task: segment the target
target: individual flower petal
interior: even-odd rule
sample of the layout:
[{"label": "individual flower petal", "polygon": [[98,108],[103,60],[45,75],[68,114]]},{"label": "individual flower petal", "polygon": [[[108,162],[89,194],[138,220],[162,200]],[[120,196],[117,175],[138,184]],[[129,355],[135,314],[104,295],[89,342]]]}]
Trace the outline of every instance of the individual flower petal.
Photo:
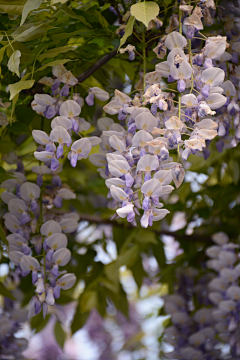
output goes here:
[{"label": "individual flower petal", "polygon": [[5,227],[10,231],[13,233],[17,233],[16,232],[21,226],[22,225],[20,221],[14,216],[9,213],[5,213],[3,217],[5,220]]},{"label": "individual flower petal", "polygon": [[81,112],[81,107],[75,101],[71,100],[64,101],[60,108],[59,112],[60,116],[62,116],[70,118],[70,119],[74,117],[79,115]]},{"label": "individual flower petal", "polygon": [[32,133],[32,135],[34,139],[38,144],[45,145],[49,143],[50,139],[49,135],[44,132],[45,131],[37,130],[33,130]]},{"label": "individual flower petal", "polygon": [[5,191],[3,192],[2,192],[0,196],[1,196],[1,200],[5,203],[8,204],[11,199],[15,199],[17,198],[14,194],[10,192]]},{"label": "individual flower petal", "polygon": [[60,76],[60,80],[61,82],[70,86],[73,86],[77,84],[78,83],[78,79],[74,77],[72,73],[70,72],[72,71],[67,71]]},{"label": "individual flower petal", "polygon": [[91,150],[91,142],[86,138],[81,138],[81,139],[76,141],[72,144],[71,149],[73,151],[79,155],[83,158],[87,158],[87,157]]},{"label": "individual flower petal", "polygon": [[62,248],[53,253],[52,262],[60,266],[64,266],[69,262],[71,257],[71,253],[69,249],[63,248]]},{"label": "individual flower petal", "polygon": [[24,257],[24,254],[22,252],[18,251],[13,251],[9,253],[9,258],[11,262],[17,266],[21,265],[20,264],[20,261],[23,255]]},{"label": "individual flower petal", "polygon": [[126,201],[128,200],[128,196],[124,190],[120,188],[113,185],[111,185],[110,190],[110,192],[113,198],[118,201],[123,202],[121,201]]},{"label": "individual flower petal", "polygon": [[173,130],[179,130],[181,131],[184,126],[184,123],[176,116],[172,116],[170,119],[165,122],[165,125],[166,129]]},{"label": "individual flower petal", "polygon": [[[155,156],[149,155],[144,155],[138,162],[137,166],[137,170],[140,171],[151,172],[149,171],[155,170],[158,168],[159,164],[159,162]],[[159,182],[158,183],[159,185]]]},{"label": "individual flower petal", "polygon": [[98,166],[103,166],[107,163],[106,156],[105,154],[97,153],[93,154],[90,154],[89,156],[89,160],[93,165]]},{"label": "individual flower petal", "polygon": [[112,135],[109,139],[109,143],[111,146],[111,147],[117,151],[121,152],[126,151],[126,148],[124,144],[116,135]]},{"label": "individual flower petal", "polygon": [[132,212],[133,212],[134,205],[130,203],[127,204],[127,205],[123,207],[116,210],[117,213],[120,218],[124,218],[129,214]]},{"label": "individual flower petal", "polygon": [[105,101],[109,99],[109,95],[108,92],[105,91],[97,87],[94,87],[89,89],[91,93],[93,93],[95,97],[102,101]]},{"label": "individual flower petal", "polygon": [[62,126],[63,127],[67,130],[71,129],[72,125],[72,123],[70,119],[66,117],[62,116],[58,116],[54,118],[51,122],[51,128],[53,129],[58,126]]},{"label": "individual flower petal", "polygon": [[11,213],[16,216],[19,217],[25,212],[29,209],[28,208],[23,200],[19,199],[11,199],[8,204],[8,208],[10,212]]},{"label": "individual flower petal", "polygon": [[178,48],[182,49],[187,46],[187,42],[186,38],[179,33],[180,32],[173,31],[169,34],[168,34],[165,40],[165,45],[169,50],[173,50],[174,48]]},{"label": "individual flower petal", "polygon": [[170,73],[173,79],[178,80],[183,80],[190,79],[192,74],[192,68],[190,64],[187,61],[183,59],[184,60],[180,63],[179,67],[176,67],[176,65],[172,65],[170,68]]},{"label": "individual flower petal", "polygon": [[23,271],[31,271],[38,270],[40,267],[40,265],[38,261],[34,258],[30,256],[24,255],[23,255],[20,260],[20,266]]},{"label": "individual flower petal", "polygon": [[38,199],[40,197],[40,193],[41,191],[40,187],[33,183],[29,182],[25,182],[25,183],[21,185],[20,190],[20,194],[22,199],[26,201],[30,201]]},{"label": "individual flower petal", "polygon": [[135,118],[135,123],[138,129],[141,129],[150,132],[154,129],[153,128],[157,126],[157,119],[150,113],[151,112],[147,113],[144,112],[140,114]]},{"label": "individual flower petal", "polygon": [[186,94],[188,95],[183,95],[181,98],[181,103],[187,106],[188,107],[196,107],[198,105],[198,101],[195,95],[191,94]]},{"label": "individual flower petal", "polygon": [[138,147],[138,146],[142,147],[146,146],[146,143],[152,140],[153,140],[153,138],[149,133],[144,130],[140,130],[133,136],[132,141],[132,145]]},{"label": "individual flower petal", "polygon": [[59,223],[63,232],[68,233],[72,233],[76,231],[78,227],[78,220],[77,220],[73,218],[69,219],[70,218],[63,218]]},{"label": "individual flower petal", "polygon": [[156,72],[160,74],[163,77],[168,77],[170,74],[170,67],[167,61],[165,61],[160,63],[155,66]]},{"label": "individual flower petal", "polygon": [[116,186],[122,188],[126,187],[126,181],[118,178],[110,178],[112,179],[107,179],[105,182],[106,186],[110,189],[110,188],[113,184],[116,188]]},{"label": "individual flower petal", "polygon": [[39,152],[36,151],[35,150],[34,155],[39,161],[48,162],[54,157],[54,152],[47,151],[43,151]]},{"label": "individual flower petal", "polygon": [[218,128],[218,124],[212,120],[206,118],[195,124],[195,127],[199,129],[203,129],[214,130]]},{"label": "individual flower petal", "polygon": [[157,172],[156,172],[153,177],[153,178],[158,180],[162,185],[169,185],[171,183],[172,179],[173,179],[171,170],[161,170]]},{"label": "individual flower petal", "polygon": [[75,284],[76,280],[76,276],[74,274],[70,273],[68,274],[66,274],[62,276],[62,277],[58,279],[58,283],[61,287],[63,290],[67,290],[71,288]]},{"label": "individual flower petal", "polygon": [[52,172],[50,168],[45,165],[41,165],[43,166],[36,166],[31,168],[32,172],[34,172],[40,175],[47,174],[51,174]]},{"label": "individual flower petal", "polygon": [[155,208],[152,213],[153,215],[153,219],[151,220],[156,221],[162,220],[168,213],[171,213],[166,209],[157,209]]},{"label": "individual flower petal", "polygon": [[55,127],[54,127],[50,134],[50,137],[51,141],[59,143],[61,145],[66,144],[71,142],[71,138],[69,134],[66,129],[62,126],[57,126]]},{"label": "individual flower petal", "polygon": [[76,198],[76,194],[71,190],[66,188],[62,188],[57,191],[57,195],[63,198],[64,199],[68,200],[69,199],[74,199]]},{"label": "individual flower petal", "polygon": [[207,97],[206,102],[212,110],[217,109],[218,109],[224,105],[226,103],[227,99],[227,98],[220,94],[215,93],[217,94],[212,93]]},{"label": "individual flower petal", "polygon": [[225,73],[222,69],[214,67],[210,68],[209,68],[203,71],[201,77],[201,81],[207,85],[211,86],[209,87],[221,85],[223,82],[225,77]]},{"label": "individual flower petal", "polygon": [[66,235],[65,235],[61,233],[56,233],[45,239],[47,245],[54,251],[61,248],[65,248],[67,247],[67,243],[68,241]]},{"label": "individual flower petal", "polygon": [[158,197],[161,195],[162,191],[162,186],[160,182],[156,179],[151,179],[147,181],[142,185],[141,190],[142,193],[146,195],[145,196],[149,197],[153,196],[154,197]]},{"label": "individual flower petal", "polygon": [[216,243],[220,245],[222,245],[226,244],[229,240],[229,238],[227,234],[223,232],[218,232],[212,235],[212,240]]},{"label": "individual flower petal", "polygon": [[60,233],[62,232],[61,227],[57,222],[53,220],[50,220],[46,222],[41,226],[40,231],[41,234],[47,236],[47,237],[51,236],[51,235],[56,233]]},{"label": "individual flower petal", "polygon": [[183,59],[187,60],[187,58],[183,50],[179,48],[174,48],[173,51],[172,49],[168,55],[167,60],[168,65],[170,66],[174,64],[175,57],[177,56]]},{"label": "individual flower petal", "polygon": [[113,119],[112,119],[108,117],[102,117],[104,118],[99,118],[97,122],[97,127],[98,127],[100,131],[107,131],[109,130],[111,125],[115,123],[114,122]]},{"label": "individual flower petal", "polygon": [[130,170],[130,167],[127,161],[119,160],[113,160],[115,161],[110,161],[108,165],[109,171],[113,176],[120,177],[125,174]]}]

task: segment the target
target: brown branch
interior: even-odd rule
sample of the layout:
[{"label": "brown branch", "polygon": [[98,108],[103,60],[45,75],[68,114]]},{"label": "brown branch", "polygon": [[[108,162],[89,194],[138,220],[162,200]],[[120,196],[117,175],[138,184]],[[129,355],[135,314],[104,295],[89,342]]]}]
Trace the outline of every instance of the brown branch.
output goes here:
[{"label": "brown branch", "polygon": [[[166,235],[174,237],[178,240],[184,240],[198,242],[207,242],[211,243],[212,241],[210,237],[205,235],[199,236],[201,235],[185,235],[180,234],[177,232],[172,232],[163,230],[159,230],[151,229],[154,233],[160,236],[161,235]],[[115,220],[105,219],[95,215],[83,214],[79,213],[80,219],[81,220],[85,220],[91,222],[91,223],[102,224],[110,225],[119,227],[123,227],[124,225]],[[126,228],[131,229],[136,228],[131,225],[131,224],[127,223]]]},{"label": "brown branch", "polygon": [[84,72],[80,75],[77,78],[79,82],[80,83],[87,79],[89,77],[102,66],[106,63],[117,54],[117,49],[105,55],[99,60],[91,67]]}]

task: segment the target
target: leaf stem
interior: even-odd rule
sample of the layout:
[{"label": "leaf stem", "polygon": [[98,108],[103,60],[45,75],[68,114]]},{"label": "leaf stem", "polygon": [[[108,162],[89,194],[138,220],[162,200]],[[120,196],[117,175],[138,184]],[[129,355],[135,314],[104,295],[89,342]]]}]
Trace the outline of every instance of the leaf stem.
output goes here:
[{"label": "leaf stem", "polygon": [[145,28],[143,28],[142,36],[143,50],[143,102],[144,100],[144,94],[146,83],[145,84],[146,68],[146,51],[145,34]]},{"label": "leaf stem", "polygon": [[[41,188],[40,199],[40,229],[41,227],[43,224],[43,208],[42,197],[43,193],[42,195],[42,190]],[[44,281],[45,295],[46,293],[46,253],[44,249],[44,246],[43,248],[44,265]],[[43,245],[44,239],[44,235],[42,235],[42,247]],[[39,228],[39,232],[40,230]]]},{"label": "leaf stem", "polygon": [[10,41],[8,36],[6,32],[5,33],[5,34],[7,38],[9,44],[13,51],[14,52],[15,51],[13,47],[11,42]]},{"label": "leaf stem", "polygon": [[[191,43],[191,39],[188,39],[188,44],[189,56],[189,60],[192,68],[192,56]],[[193,73],[192,71],[191,78],[191,85],[190,94],[192,93],[193,89]]]}]

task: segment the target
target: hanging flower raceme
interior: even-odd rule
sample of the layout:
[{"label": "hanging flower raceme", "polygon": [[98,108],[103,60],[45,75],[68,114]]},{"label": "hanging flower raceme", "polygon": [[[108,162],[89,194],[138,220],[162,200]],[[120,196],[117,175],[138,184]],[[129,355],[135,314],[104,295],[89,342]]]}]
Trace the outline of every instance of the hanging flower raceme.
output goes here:
[{"label": "hanging flower raceme", "polygon": [[[67,247],[67,236],[63,233],[72,233],[77,229],[79,217],[73,213],[60,216],[45,210],[50,206],[62,207],[62,199],[73,199],[77,196],[67,187],[63,187],[61,180],[56,174],[52,178],[52,185],[47,185],[44,189],[43,182],[43,178],[41,178],[41,184],[42,189],[37,185],[27,181],[23,176],[13,181],[10,179],[2,183],[2,187],[8,190],[15,190],[15,194],[9,191],[3,191],[1,195],[2,200],[8,205],[8,212],[4,214],[5,226],[12,234],[8,235],[7,238],[9,245],[9,259],[15,266],[15,276],[26,276],[31,273],[32,282],[36,289],[36,293],[31,300],[29,310],[29,317],[36,315],[42,310],[44,318],[48,310],[48,305],[53,305],[55,302],[54,292],[59,298],[59,289],[54,290],[59,277],[67,272],[59,270],[59,267],[65,266],[70,260],[71,254]],[[59,279],[58,285],[63,289],[67,289],[74,285],[76,278],[72,273],[69,277],[64,277],[65,280]],[[32,168],[39,174],[52,174],[52,171],[46,166]],[[37,260],[34,254],[36,252],[38,258]]]}]

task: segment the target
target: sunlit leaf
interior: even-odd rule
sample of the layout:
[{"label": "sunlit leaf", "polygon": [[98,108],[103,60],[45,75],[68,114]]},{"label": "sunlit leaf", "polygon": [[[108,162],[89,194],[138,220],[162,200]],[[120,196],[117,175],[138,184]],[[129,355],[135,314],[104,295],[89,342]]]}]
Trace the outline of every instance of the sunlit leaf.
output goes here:
[{"label": "sunlit leaf", "polygon": [[24,81],[20,80],[19,82],[12,84],[9,85],[10,94],[10,100],[12,100],[15,96],[16,95],[22,91],[22,90],[29,89],[32,87],[35,81],[36,80],[26,80]]},{"label": "sunlit leaf", "polygon": [[67,336],[66,335],[66,334],[62,328],[61,324],[58,322],[57,321],[54,327],[54,334],[58,344],[59,344],[62,349],[64,345],[64,343],[65,341]]},{"label": "sunlit leaf", "polygon": [[145,1],[132,5],[131,8],[131,15],[135,17],[137,20],[141,22],[147,27],[150,21],[156,18],[159,12],[159,7],[157,4],[157,3],[150,1],[149,2]]},{"label": "sunlit leaf", "polygon": [[126,42],[127,38],[132,34],[133,30],[133,29],[135,18],[134,16],[130,16],[130,17],[126,26],[124,35],[123,36],[120,40],[120,44],[119,49],[120,49],[122,45]]},{"label": "sunlit leaf", "polygon": [[26,4],[24,6],[22,14],[22,18],[21,21],[20,26],[22,26],[26,19],[29,13],[33,10],[37,9],[41,6],[42,0],[27,0]]},{"label": "sunlit leaf", "polygon": [[15,50],[17,51],[14,51],[9,59],[8,64],[8,68],[11,72],[15,73],[20,77],[19,69],[21,53],[19,50]]},{"label": "sunlit leaf", "polygon": [[12,295],[8,289],[6,289],[4,285],[2,285],[4,284],[0,282],[0,295],[1,295],[8,298],[12,300],[16,300],[14,296]]},{"label": "sunlit leaf", "polygon": [[68,62],[69,61],[71,61],[71,59],[62,59],[58,60],[52,61],[42,66],[34,72],[36,72],[41,71],[45,69],[49,66],[55,66],[60,64],[64,64]]},{"label": "sunlit leaf", "polygon": [[5,13],[7,13],[13,15],[20,15],[22,12],[25,4],[27,0],[1,0],[0,3],[0,12]]},{"label": "sunlit leaf", "polygon": [[47,51],[42,54],[38,57],[39,61],[41,61],[46,58],[48,58],[57,57],[59,54],[67,52],[71,50],[75,50],[76,47],[72,46],[61,46],[63,47],[54,48]]},{"label": "sunlit leaf", "polygon": [[[3,243],[8,246],[8,241],[5,235],[4,231],[0,225],[0,238]],[[9,177],[7,176],[8,174],[5,175],[5,172],[3,175],[1,172],[0,177],[1,179],[1,175],[3,176],[3,180],[0,180],[1,182],[9,179],[13,177],[9,175]]]}]

